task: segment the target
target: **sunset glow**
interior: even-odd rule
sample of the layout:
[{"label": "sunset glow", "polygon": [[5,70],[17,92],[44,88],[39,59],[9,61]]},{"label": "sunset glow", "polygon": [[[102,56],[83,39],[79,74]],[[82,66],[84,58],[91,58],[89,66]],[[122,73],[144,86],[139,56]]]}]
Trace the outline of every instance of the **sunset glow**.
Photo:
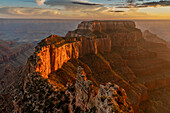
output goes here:
[{"label": "sunset glow", "polygon": [[144,1],[138,0],[86,0],[28,0],[3,0],[5,1],[0,1],[0,17],[3,18],[28,18],[59,19],[170,19],[170,1],[168,0],[142,0]]}]

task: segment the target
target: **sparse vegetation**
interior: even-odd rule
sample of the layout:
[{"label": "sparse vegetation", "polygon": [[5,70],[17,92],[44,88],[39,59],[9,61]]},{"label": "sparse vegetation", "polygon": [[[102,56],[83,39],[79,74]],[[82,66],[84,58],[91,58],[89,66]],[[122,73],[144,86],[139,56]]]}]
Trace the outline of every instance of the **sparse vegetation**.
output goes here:
[{"label": "sparse vegetation", "polygon": [[107,97],[106,95],[105,95],[101,97],[101,101],[104,102]]}]

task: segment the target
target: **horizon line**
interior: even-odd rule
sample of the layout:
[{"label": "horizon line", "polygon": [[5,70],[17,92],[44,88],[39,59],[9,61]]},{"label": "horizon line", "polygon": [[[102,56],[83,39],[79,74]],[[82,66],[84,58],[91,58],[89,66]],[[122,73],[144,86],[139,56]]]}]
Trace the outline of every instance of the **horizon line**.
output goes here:
[{"label": "horizon line", "polygon": [[13,20],[90,20],[88,21],[97,20],[136,20],[134,21],[141,20],[154,20],[157,21],[155,20],[159,21],[161,20],[164,21],[162,20],[169,21],[170,21],[170,19],[61,19],[47,18],[0,18],[0,20],[6,20],[4,19]]}]

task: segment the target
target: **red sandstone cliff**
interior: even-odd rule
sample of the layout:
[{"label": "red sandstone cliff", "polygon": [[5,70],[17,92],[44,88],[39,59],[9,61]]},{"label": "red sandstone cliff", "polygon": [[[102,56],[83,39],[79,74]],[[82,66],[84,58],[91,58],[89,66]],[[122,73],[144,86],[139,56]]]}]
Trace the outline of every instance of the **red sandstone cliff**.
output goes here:
[{"label": "red sandstone cliff", "polygon": [[[67,38],[65,39],[55,35],[51,35],[51,36],[39,43],[39,44],[36,48],[42,47],[40,48],[42,49],[38,51],[38,48],[37,51],[35,53],[36,56],[35,61],[36,59],[36,64],[34,68],[35,68],[35,71],[41,72],[42,76],[46,78],[48,78],[48,75],[53,72],[54,72],[60,68],[62,67],[62,65],[72,58],[76,58],[76,59],[87,54],[94,53],[92,54],[96,54],[99,52],[104,53],[102,52],[107,52],[111,51],[111,40],[107,37],[102,38],[98,39],[98,38],[93,39],[87,38],[71,39]],[[41,44],[48,43],[52,40],[53,40],[53,42],[44,46],[44,45]],[[59,42],[58,39],[61,39]],[[27,64],[30,65],[32,64]]]}]

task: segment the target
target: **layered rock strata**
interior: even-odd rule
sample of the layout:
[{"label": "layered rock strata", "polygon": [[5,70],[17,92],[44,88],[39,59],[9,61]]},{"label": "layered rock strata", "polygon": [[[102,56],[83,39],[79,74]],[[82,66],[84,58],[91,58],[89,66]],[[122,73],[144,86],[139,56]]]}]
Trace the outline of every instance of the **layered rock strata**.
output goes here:
[{"label": "layered rock strata", "polygon": [[[103,53],[104,52],[110,52],[111,50],[111,42],[110,38],[106,37],[98,39],[99,38],[90,39],[92,38],[66,38],[66,39],[55,35],[51,35],[51,36],[39,43],[37,47],[36,48],[35,54],[32,56],[34,60],[34,62],[28,62],[32,64],[27,64],[34,66],[32,67],[34,71],[39,72],[41,72],[42,76],[46,78],[48,78],[48,75],[53,72],[54,72],[60,68],[62,67],[62,65],[72,58],[76,58],[76,59],[87,54],[93,53],[91,54],[96,54],[99,52]],[[60,39],[60,41],[57,40]],[[42,44],[46,43],[45,44],[45,45]],[[40,51],[39,49],[40,47]]]},{"label": "layered rock strata", "polygon": [[80,23],[75,31],[69,31],[66,35],[66,37],[96,37],[100,38],[104,36],[106,37],[107,36],[111,38],[112,46],[113,48],[114,46],[121,47],[133,47],[137,46],[137,44],[136,42],[142,39],[142,34],[140,30],[135,27],[135,23],[132,21],[85,21]]}]

